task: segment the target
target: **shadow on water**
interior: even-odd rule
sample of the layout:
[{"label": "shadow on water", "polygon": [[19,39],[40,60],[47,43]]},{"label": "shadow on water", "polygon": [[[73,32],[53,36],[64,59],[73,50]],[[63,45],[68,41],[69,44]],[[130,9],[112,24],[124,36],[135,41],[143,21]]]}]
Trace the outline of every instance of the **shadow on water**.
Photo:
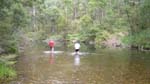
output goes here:
[{"label": "shadow on water", "polygon": [[[150,82],[150,53],[137,52],[137,51],[132,50],[112,49],[97,49],[93,51],[90,51],[90,53],[84,55],[82,54],[70,54],[74,51],[73,48],[67,48],[68,51],[65,51],[64,47],[59,48],[59,47],[55,48],[55,52],[57,52],[64,51],[60,53],[43,53],[44,51],[48,51],[48,48],[44,48],[38,47],[40,48],[27,49],[24,53],[24,55],[19,57],[17,65],[18,77],[17,79],[9,83],[10,84],[149,84]],[[81,49],[81,53],[86,52],[90,50],[91,49],[87,49],[87,51],[86,50],[87,47]]]}]

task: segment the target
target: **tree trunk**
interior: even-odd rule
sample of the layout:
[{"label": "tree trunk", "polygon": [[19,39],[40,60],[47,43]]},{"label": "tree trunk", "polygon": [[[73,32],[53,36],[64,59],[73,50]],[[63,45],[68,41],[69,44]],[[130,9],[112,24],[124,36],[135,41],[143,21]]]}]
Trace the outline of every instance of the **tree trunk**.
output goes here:
[{"label": "tree trunk", "polygon": [[73,7],[73,19],[76,19],[77,17],[77,13],[78,9],[77,11],[78,5],[79,0],[78,2],[78,0],[74,0],[73,5],[74,9]]},{"label": "tree trunk", "polygon": [[36,26],[35,19],[35,14],[36,16],[35,12],[36,14],[35,6],[33,6],[32,9],[32,26],[33,26],[32,30],[35,31]]}]

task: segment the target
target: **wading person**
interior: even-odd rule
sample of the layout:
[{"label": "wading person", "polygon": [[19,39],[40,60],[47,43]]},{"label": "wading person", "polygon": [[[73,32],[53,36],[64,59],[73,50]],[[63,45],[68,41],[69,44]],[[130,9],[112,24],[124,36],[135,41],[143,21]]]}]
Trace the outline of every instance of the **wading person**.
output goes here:
[{"label": "wading person", "polygon": [[79,54],[80,47],[80,43],[78,42],[79,41],[75,42],[74,46],[75,50],[75,54]]},{"label": "wading person", "polygon": [[50,40],[48,44],[49,44],[50,50],[52,53],[54,50],[55,42],[52,40]]}]

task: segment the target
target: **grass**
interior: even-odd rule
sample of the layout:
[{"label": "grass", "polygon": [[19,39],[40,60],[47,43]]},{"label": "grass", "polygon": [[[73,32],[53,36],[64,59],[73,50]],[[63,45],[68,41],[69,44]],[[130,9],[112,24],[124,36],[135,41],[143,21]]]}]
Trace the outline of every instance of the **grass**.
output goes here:
[{"label": "grass", "polygon": [[11,67],[4,64],[0,64],[0,79],[5,78],[11,78],[16,76],[16,71]]},{"label": "grass", "polygon": [[11,80],[13,80],[17,75],[15,70],[11,67],[4,64],[0,64],[0,84],[5,84]]},{"label": "grass", "polygon": [[16,55],[12,54],[10,55],[4,55],[0,56],[0,84],[3,84],[8,81],[11,80],[17,76],[17,74],[15,70],[12,66],[17,62],[15,61]]}]

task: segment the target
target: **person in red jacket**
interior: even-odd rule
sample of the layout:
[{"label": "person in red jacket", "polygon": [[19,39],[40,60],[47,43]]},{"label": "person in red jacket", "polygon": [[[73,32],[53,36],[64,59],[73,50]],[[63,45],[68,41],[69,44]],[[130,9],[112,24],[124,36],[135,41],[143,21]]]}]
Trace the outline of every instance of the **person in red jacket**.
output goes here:
[{"label": "person in red jacket", "polygon": [[55,43],[53,40],[50,40],[48,44],[49,44],[50,49],[53,53],[54,49]]}]

